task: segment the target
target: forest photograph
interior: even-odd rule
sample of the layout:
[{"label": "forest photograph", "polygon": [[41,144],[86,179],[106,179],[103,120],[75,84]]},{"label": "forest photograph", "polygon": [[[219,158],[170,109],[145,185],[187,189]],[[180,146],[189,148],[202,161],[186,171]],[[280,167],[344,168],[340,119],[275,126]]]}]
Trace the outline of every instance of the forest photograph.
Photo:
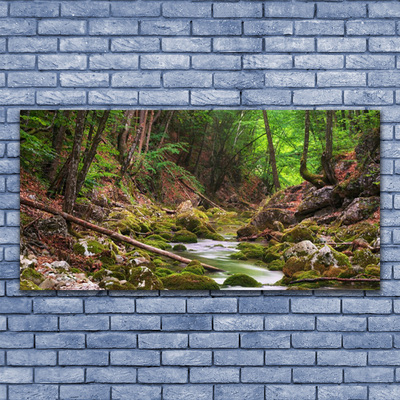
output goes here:
[{"label": "forest photograph", "polygon": [[23,110],[20,114],[20,186],[20,290],[267,290],[380,290],[380,112],[371,110]]}]

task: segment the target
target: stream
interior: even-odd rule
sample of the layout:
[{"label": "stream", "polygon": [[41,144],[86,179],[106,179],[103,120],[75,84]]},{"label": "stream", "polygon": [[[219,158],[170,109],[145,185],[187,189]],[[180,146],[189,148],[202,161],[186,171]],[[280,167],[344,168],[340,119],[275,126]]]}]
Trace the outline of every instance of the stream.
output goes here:
[{"label": "stream", "polygon": [[234,240],[231,235],[224,235],[227,241],[219,241],[207,239],[198,239],[198,243],[184,243],[187,249],[186,251],[175,253],[196,261],[197,260],[219,268],[224,272],[207,273],[208,276],[215,280],[218,284],[222,284],[226,278],[235,273],[243,273],[252,277],[264,285],[263,287],[253,288],[234,287],[224,288],[224,290],[278,290],[287,289],[287,287],[281,286],[271,286],[283,277],[283,273],[279,271],[270,271],[265,268],[256,265],[256,261],[246,260],[238,260],[230,258],[231,254],[239,251],[236,247],[240,242]]}]

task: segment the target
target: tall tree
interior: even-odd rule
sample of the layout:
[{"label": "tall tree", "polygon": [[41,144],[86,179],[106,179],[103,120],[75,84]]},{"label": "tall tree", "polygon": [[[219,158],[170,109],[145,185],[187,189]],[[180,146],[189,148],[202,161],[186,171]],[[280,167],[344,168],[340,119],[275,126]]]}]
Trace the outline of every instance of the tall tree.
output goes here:
[{"label": "tall tree", "polygon": [[277,191],[281,188],[279,178],[276,161],[274,145],[273,144],[272,135],[268,119],[268,116],[266,110],[262,110],[267,139],[268,143],[269,161],[272,171],[273,179],[273,183],[276,191]]},{"label": "tall tree", "polygon": [[327,110],[326,115],[326,120],[325,143],[325,150],[322,155],[321,160],[322,167],[324,172],[324,181],[328,184],[335,184],[337,181],[334,170],[333,165],[333,115],[334,111],[330,110]]}]

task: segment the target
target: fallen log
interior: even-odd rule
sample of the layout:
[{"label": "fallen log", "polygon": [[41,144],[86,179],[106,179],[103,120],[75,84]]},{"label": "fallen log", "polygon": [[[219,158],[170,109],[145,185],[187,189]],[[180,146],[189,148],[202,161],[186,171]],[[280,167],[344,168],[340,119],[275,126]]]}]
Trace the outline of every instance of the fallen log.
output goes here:
[{"label": "fallen log", "polygon": [[313,278],[291,281],[290,284],[305,282],[309,282],[328,281],[334,281],[353,282],[370,282],[374,283],[376,282],[380,282],[380,279],[376,279],[358,278],[348,278],[328,277],[322,277],[318,278]]},{"label": "fallen log", "polygon": [[[54,215],[59,215],[68,221],[108,236],[118,241],[124,242],[154,253],[159,254],[186,264],[190,263],[192,260],[175,254],[140,242],[136,240],[113,231],[93,224],[69,214],[32,200],[21,197],[19,202],[23,205],[44,211]],[[201,263],[204,268],[208,270],[217,272],[222,270],[216,267],[207,264]]]},{"label": "fallen log", "polygon": [[214,207],[217,208],[222,211],[224,212],[226,211],[217,204],[210,199],[205,196],[197,190],[192,187],[185,182],[181,179],[179,179],[180,183],[181,183],[187,188],[192,191],[196,194],[201,198],[210,204]]}]

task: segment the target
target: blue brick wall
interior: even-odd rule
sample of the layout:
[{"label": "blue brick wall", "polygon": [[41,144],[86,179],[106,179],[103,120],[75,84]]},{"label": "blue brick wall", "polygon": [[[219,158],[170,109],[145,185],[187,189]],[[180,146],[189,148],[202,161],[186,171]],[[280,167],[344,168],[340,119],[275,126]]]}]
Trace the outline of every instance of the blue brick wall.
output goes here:
[{"label": "blue brick wall", "polygon": [[[87,399],[201,399],[250,399],[327,400],[350,399],[388,400],[400,398],[400,131],[400,58],[400,2],[392,1],[337,0],[333,1],[156,1],[67,1],[0,1],[0,399],[20,400]],[[370,108],[382,110],[382,289],[378,292],[309,292],[100,292],[19,292],[18,204],[19,178],[19,108],[76,108],[181,107],[192,108]]]}]

